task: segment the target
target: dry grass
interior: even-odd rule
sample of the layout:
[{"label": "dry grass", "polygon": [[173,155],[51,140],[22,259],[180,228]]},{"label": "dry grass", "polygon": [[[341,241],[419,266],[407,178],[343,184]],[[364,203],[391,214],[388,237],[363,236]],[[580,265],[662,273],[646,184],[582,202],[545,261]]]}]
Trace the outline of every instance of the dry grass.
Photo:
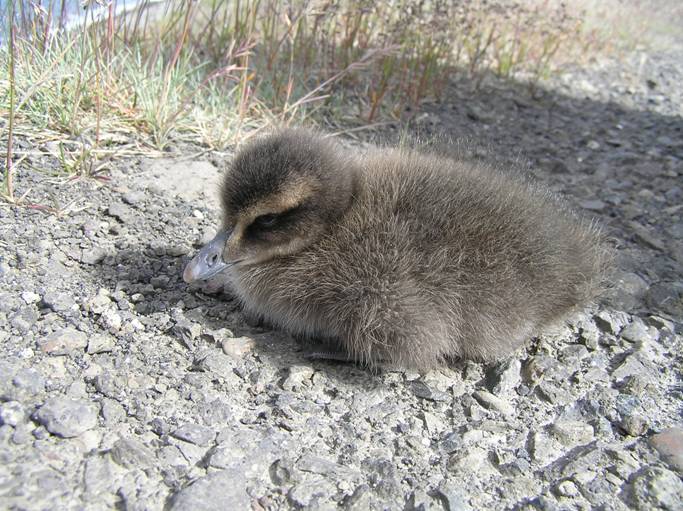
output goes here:
[{"label": "dry grass", "polygon": [[329,129],[357,128],[386,120],[401,120],[423,100],[441,96],[454,74],[468,74],[476,86],[488,72],[528,81],[531,87],[585,50],[581,18],[569,14],[563,5],[477,0],[391,0],[383,3],[366,0],[175,0],[126,13],[118,12],[114,1],[87,2],[83,23],[64,31],[64,0],[9,1],[2,17],[16,36],[0,49],[0,83],[0,120],[9,128],[3,181],[6,196],[13,200],[12,172],[23,153],[12,149],[12,136],[21,134],[34,148],[47,147],[66,175],[97,175],[112,155],[160,151],[171,141],[186,140],[220,150],[266,126],[308,122],[325,123]]}]

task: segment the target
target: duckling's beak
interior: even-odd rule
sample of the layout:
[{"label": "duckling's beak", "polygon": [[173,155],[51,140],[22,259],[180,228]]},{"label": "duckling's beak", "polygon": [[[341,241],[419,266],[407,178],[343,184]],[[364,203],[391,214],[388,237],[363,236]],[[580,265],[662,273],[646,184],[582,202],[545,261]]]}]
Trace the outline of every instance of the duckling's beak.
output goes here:
[{"label": "duckling's beak", "polygon": [[234,263],[223,261],[222,256],[223,250],[227,241],[231,235],[231,231],[221,231],[212,240],[200,250],[197,254],[187,265],[183,273],[183,279],[186,283],[190,283],[200,280],[206,280],[229,267]]}]

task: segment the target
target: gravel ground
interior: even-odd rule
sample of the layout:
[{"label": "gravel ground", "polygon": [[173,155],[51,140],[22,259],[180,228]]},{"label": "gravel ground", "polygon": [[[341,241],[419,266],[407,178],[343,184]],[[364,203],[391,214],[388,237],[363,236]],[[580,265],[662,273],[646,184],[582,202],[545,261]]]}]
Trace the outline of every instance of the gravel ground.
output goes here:
[{"label": "gravel ground", "polygon": [[455,82],[443,101],[426,106],[416,117],[417,130],[469,137],[489,143],[499,158],[528,158],[537,177],[604,222],[618,247],[619,260],[614,292],[606,303],[572,317],[562,326],[530,342],[510,359],[494,366],[465,362],[423,374],[386,367],[374,372],[348,364],[306,361],[300,346],[283,334],[248,324],[229,295],[188,288],[181,280],[181,270],[196,247],[211,237],[218,216],[213,202],[196,190],[181,189],[183,171],[214,180],[222,163],[220,154],[178,161],[116,160],[109,183],[90,179],[67,183],[50,178],[48,158],[32,157],[36,170],[18,177],[35,202],[86,207],[60,216],[26,208],[0,208],[0,507],[14,509],[350,509],[683,509],[683,450],[680,323],[683,316],[683,50],[665,53],[634,53],[621,61],[606,61],[571,71],[531,97],[522,86],[490,80],[476,93],[464,82]]}]

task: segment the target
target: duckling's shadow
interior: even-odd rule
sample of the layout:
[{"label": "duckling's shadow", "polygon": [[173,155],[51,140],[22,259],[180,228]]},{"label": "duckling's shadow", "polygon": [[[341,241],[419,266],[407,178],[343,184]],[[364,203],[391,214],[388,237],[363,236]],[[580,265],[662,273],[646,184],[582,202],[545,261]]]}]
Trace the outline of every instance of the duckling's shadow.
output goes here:
[{"label": "duckling's shadow", "polygon": [[202,332],[194,341],[194,351],[208,348],[220,350],[216,337],[210,334],[226,328],[236,337],[246,336],[254,340],[253,356],[259,363],[273,366],[280,372],[297,365],[307,365],[326,374],[330,379],[367,388],[368,383],[384,373],[398,371],[398,368],[379,365],[371,367],[362,365],[335,352],[332,346],[315,339],[295,339],[265,323],[259,318],[250,317],[242,311],[237,301],[227,289],[218,289],[212,285],[188,286],[182,279],[182,272],[190,257],[171,255],[174,247],[157,246],[121,250],[109,256],[103,263],[93,267],[106,288],[112,292],[121,291],[132,304],[135,312],[146,326],[158,329],[175,338],[178,344],[187,348],[188,367],[193,364],[194,353],[188,347],[180,329],[174,327],[184,321],[189,321],[200,325]]}]

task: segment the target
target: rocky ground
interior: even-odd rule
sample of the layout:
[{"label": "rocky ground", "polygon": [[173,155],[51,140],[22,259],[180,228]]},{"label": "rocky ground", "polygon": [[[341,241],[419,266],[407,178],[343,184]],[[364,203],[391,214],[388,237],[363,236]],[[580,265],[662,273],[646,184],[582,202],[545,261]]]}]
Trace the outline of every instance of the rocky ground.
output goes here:
[{"label": "rocky ground", "polygon": [[531,341],[510,359],[494,366],[464,361],[423,375],[386,366],[375,373],[354,365],[306,360],[299,345],[283,334],[248,325],[230,296],[189,289],[181,280],[181,270],[196,247],[211,237],[218,217],[213,202],[184,184],[194,173],[211,182],[226,156],[210,153],[193,160],[177,149],[173,160],[117,159],[109,182],[87,179],[67,183],[50,176],[48,157],[31,156],[34,170],[18,176],[21,188],[31,187],[31,201],[55,207],[58,212],[0,206],[0,507],[12,509],[360,509],[683,509],[683,398],[680,323],[683,316],[683,51],[665,52],[640,52],[569,71],[532,96],[521,85],[490,80],[478,91],[458,80],[441,102],[426,105],[416,117],[416,131],[469,137],[488,143],[499,158],[530,159],[535,176],[604,223],[620,253],[614,291],[608,302],[570,318],[564,326]]}]

